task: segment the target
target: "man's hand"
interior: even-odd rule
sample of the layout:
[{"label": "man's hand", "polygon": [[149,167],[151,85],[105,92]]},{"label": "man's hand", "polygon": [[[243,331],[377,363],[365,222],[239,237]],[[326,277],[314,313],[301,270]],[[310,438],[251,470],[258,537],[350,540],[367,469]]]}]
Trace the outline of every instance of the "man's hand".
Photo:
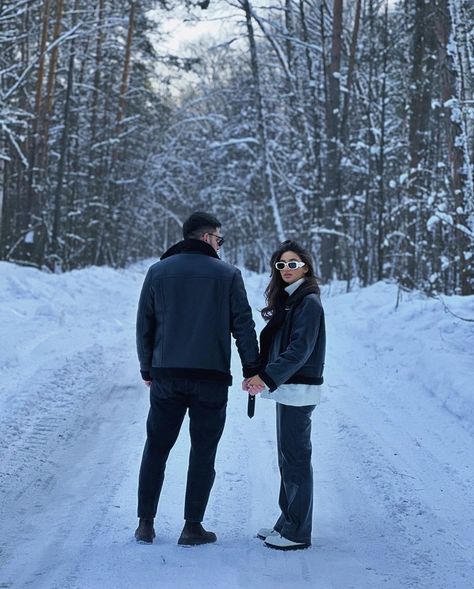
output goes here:
[{"label": "man's hand", "polygon": [[152,383],[152,381],[150,380],[144,380],[144,384],[148,387],[150,387]]},{"label": "man's hand", "polygon": [[255,395],[262,392],[265,388],[266,385],[258,375],[255,375],[252,377],[244,379],[242,385],[242,389],[247,392],[251,395]]}]

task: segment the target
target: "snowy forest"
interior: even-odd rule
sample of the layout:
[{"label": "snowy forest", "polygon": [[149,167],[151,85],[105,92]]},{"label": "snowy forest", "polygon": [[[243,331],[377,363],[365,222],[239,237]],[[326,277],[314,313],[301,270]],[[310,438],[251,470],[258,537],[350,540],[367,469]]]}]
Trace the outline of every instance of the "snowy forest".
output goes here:
[{"label": "snowy forest", "polygon": [[[428,292],[474,294],[474,4],[469,0],[281,0],[258,6],[247,0],[232,1],[239,14],[234,37],[209,46],[197,42],[193,59],[159,52],[150,35],[160,30],[159,14],[166,15],[180,2],[97,0],[0,0],[0,259],[58,272],[93,265],[121,267],[141,258],[156,256],[181,237],[181,223],[192,210],[210,210],[222,221],[226,260],[262,272],[276,243],[293,236],[314,251],[319,277],[369,285],[384,278]],[[167,71],[182,78],[179,93],[167,86]],[[208,0],[188,8],[205,12]]]}]

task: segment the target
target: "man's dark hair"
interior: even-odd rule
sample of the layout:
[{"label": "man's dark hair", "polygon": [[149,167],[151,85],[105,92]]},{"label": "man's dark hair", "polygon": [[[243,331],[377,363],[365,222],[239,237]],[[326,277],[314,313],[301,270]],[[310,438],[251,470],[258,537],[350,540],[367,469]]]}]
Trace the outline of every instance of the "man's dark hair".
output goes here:
[{"label": "man's dark hair", "polygon": [[183,232],[183,237],[186,239],[192,238],[196,239],[200,239],[203,234],[208,232],[212,232],[221,227],[221,224],[216,217],[208,213],[198,211],[192,213],[183,224],[182,230]]}]

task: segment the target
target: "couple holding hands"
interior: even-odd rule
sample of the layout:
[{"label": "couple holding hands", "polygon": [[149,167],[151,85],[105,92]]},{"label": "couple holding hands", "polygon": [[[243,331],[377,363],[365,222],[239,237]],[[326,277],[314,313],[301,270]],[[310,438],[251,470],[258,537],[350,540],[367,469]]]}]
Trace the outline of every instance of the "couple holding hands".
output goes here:
[{"label": "couple holding hands", "polygon": [[272,527],[262,528],[256,533],[268,547],[279,550],[307,549],[311,544],[313,497],[313,483],[311,459],[311,415],[319,400],[325,358],[325,323],[311,255],[296,242],[286,241],[277,248],[270,260],[271,278],[265,292],[266,306],[261,312],[266,324],[260,335],[260,353],[252,315],[240,270],[219,259],[218,252],[224,241],[220,222],[209,213],[195,212],[183,224],[183,240],[173,246],[149,269],[141,291],[137,317],[137,347],[142,377],[150,389],[150,406],[147,422],[147,436],[139,474],[138,505],[139,525],[134,535],[139,543],[152,543],[155,537],[154,520],[163,483],[167,458],[177,438],[185,415],[189,415],[191,449],[188,467],[184,514],[185,524],[178,541],[179,545],[198,545],[217,541],[215,533],[203,529],[202,522],[215,476],[214,464],[217,448],[225,423],[228,387],[232,382],[230,371],[231,335],[235,338],[244,373],[243,389],[252,397],[258,394],[276,402],[278,462],[280,473],[279,516]]}]

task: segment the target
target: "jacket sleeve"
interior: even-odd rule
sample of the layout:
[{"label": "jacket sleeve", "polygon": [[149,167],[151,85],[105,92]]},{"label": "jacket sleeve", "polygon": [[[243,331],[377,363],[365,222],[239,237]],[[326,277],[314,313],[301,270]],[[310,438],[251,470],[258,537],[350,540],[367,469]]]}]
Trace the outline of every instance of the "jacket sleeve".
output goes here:
[{"label": "jacket sleeve", "polygon": [[245,378],[255,375],[260,368],[257,338],[251,308],[248,302],[247,296],[240,270],[236,269],[231,286],[231,332],[236,341],[238,352],[242,363],[243,373]]},{"label": "jacket sleeve", "polygon": [[156,323],[156,319],[154,305],[154,295],[152,286],[151,269],[148,272],[142,287],[138,307],[136,327],[136,338],[138,358],[140,363],[140,370],[144,380],[151,380],[150,370],[151,372]]},{"label": "jacket sleeve", "polygon": [[321,323],[322,311],[322,307],[314,297],[306,296],[295,310],[291,327],[290,340],[286,349],[273,361],[268,364],[264,369],[259,372],[259,376],[269,388],[270,392],[274,391],[279,386],[284,383],[300,369],[307,361],[313,351],[316,344]]}]

